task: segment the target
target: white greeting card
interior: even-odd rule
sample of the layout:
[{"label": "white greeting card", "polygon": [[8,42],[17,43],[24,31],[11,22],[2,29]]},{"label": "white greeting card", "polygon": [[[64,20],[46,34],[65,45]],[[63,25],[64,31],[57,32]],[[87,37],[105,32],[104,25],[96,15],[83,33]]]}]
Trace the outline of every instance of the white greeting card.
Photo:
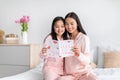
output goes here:
[{"label": "white greeting card", "polygon": [[63,40],[59,41],[55,40],[51,40],[53,41],[46,44],[48,45],[47,48],[47,53],[49,57],[60,57],[58,56],[63,57],[73,56],[74,54],[72,50],[72,49],[74,45],[74,41],[72,40]]},{"label": "white greeting card", "polygon": [[59,56],[64,57],[73,56],[74,55],[74,51],[73,53],[72,49],[74,45],[74,41],[72,40],[62,40],[58,42],[59,46]]},{"label": "white greeting card", "polygon": [[59,50],[58,41],[57,40],[53,40],[47,43],[47,55],[50,57],[59,57]]}]

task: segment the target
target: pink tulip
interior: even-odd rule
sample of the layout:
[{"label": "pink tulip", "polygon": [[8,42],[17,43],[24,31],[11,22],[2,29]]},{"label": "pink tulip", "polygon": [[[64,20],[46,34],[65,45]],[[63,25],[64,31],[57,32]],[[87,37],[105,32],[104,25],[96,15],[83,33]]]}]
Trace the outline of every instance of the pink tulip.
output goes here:
[{"label": "pink tulip", "polygon": [[[24,17],[20,18],[20,20],[16,20],[15,23],[20,23],[23,28],[22,31],[26,31],[28,28],[28,23],[30,20],[29,16],[22,16]],[[25,27],[26,27],[26,28],[25,29]]]},{"label": "pink tulip", "polygon": [[29,16],[22,16],[24,17],[20,18],[20,23],[27,22],[29,22],[30,21]]},{"label": "pink tulip", "polygon": [[14,22],[19,23],[29,22],[30,20],[29,16],[22,16],[24,17],[20,18],[21,19]]}]

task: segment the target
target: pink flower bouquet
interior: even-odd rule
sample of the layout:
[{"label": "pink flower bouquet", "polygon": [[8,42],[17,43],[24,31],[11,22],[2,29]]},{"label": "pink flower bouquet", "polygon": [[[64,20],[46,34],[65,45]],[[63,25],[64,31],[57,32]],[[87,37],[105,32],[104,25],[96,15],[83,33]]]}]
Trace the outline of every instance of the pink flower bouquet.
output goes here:
[{"label": "pink flower bouquet", "polygon": [[28,29],[28,23],[30,20],[29,16],[22,16],[24,17],[20,18],[21,19],[14,22],[19,23],[20,23],[22,28],[22,32],[29,30]]}]

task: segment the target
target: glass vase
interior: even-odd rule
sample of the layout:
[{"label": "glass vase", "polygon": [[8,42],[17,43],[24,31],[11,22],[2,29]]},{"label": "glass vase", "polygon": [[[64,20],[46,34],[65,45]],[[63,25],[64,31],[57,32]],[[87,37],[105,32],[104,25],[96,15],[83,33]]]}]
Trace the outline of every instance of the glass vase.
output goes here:
[{"label": "glass vase", "polygon": [[28,44],[28,32],[26,31],[22,31],[21,34],[22,44]]}]

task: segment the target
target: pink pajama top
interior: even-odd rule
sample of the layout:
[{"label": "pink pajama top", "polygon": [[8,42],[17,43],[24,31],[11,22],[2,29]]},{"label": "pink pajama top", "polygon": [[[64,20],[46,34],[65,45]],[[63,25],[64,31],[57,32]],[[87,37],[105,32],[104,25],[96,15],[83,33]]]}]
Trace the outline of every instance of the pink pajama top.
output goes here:
[{"label": "pink pajama top", "polygon": [[78,57],[76,56],[66,57],[65,60],[65,68],[66,74],[70,74],[79,73],[80,75],[85,74],[91,71],[91,68],[89,64],[90,63],[89,48],[89,38],[87,36],[80,32],[77,36],[74,41],[75,45],[79,46],[80,51],[81,51],[79,56]]},{"label": "pink pajama top", "polygon": [[[40,57],[41,55],[44,59],[43,73],[46,73],[48,69],[49,71],[50,69],[55,72],[59,74],[63,75],[63,58],[59,57],[50,57],[47,55],[45,55],[41,54]],[[44,48],[47,44],[48,43],[52,43],[52,41],[53,43],[52,38],[50,34],[49,37],[48,35],[43,44]]]}]

